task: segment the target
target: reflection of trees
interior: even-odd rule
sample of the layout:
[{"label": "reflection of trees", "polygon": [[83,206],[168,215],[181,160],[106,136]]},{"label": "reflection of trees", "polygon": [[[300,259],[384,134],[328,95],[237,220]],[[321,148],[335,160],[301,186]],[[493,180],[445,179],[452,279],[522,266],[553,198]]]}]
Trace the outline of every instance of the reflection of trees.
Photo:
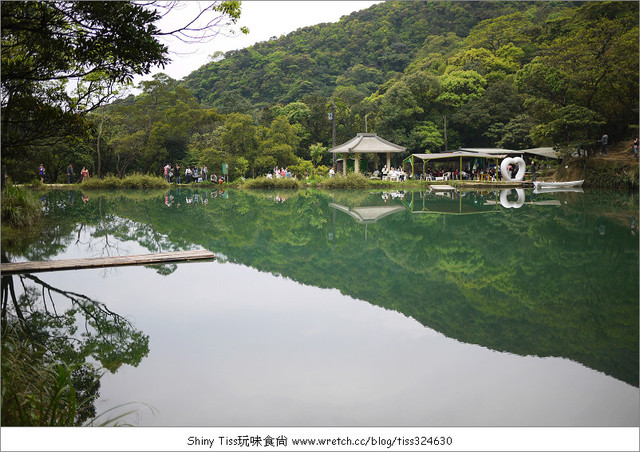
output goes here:
[{"label": "reflection of trees", "polygon": [[[3,276],[1,293],[2,315],[2,425],[40,425],[47,424],[80,425],[96,415],[94,403],[99,395],[101,368],[114,373],[125,363],[136,367],[149,352],[149,337],[135,329],[130,321],[109,309],[105,304],[78,293],[54,287],[40,278],[27,274],[18,277],[23,292],[17,297],[12,276]],[[62,417],[53,415],[62,412],[70,413]]]},{"label": "reflection of trees", "polygon": [[[638,196],[609,192],[576,194],[536,195],[536,201],[559,199],[562,206],[552,207],[525,204],[521,209],[505,209],[496,204],[496,193],[473,193],[451,200],[455,213],[491,201],[491,212],[471,215],[415,214],[408,209],[369,225],[367,242],[364,238],[364,227],[346,215],[336,215],[327,202],[365,206],[382,204],[380,193],[360,191],[319,192],[308,190],[288,193],[286,203],[274,203],[274,192],[228,191],[228,198],[210,197],[207,204],[185,206],[183,196],[195,196],[196,191],[175,190],[173,206],[166,206],[164,194],[148,199],[125,199],[119,194],[104,197],[103,206],[113,224],[129,225],[113,234],[120,239],[135,240],[151,249],[159,242],[164,249],[186,249],[198,245],[227,256],[229,260],[313,286],[336,288],[346,294],[407,315],[450,337],[511,353],[568,357],[637,386],[638,382],[638,239],[630,235],[627,220],[637,213]],[[597,235],[597,216],[608,211],[606,237]],[[67,210],[51,213],[61,227],[75,215]],[[421,205],[425,194],[403,199]],[[625,219],[625,223],[613,221],[612,212]]]}]

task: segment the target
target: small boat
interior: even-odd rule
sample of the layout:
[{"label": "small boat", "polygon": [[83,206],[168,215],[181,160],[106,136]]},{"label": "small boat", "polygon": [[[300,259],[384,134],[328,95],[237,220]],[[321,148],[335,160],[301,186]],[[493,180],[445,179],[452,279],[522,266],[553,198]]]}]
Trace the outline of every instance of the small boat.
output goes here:
[{"label": "small boat", "polygon": [[558,188],[581,187],[584,181],[585,180],[578,180],[576,181],[557,182],[549,181],[537,181],[533,182],[535,188],[540,189]]},{"label": "small boat", "polygon": [[534,188],[533,193],[536,194],[558,193],[563,192],[569,192],[584,193],[582,187],[577,187],[558,187],[548,188],[544,187],[542,188],[538,187]]}]

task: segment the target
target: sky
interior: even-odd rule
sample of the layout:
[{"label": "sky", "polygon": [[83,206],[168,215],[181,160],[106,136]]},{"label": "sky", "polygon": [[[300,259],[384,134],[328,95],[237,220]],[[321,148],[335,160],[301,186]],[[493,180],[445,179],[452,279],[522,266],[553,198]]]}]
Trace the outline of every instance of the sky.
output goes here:
[{"label": "sky", "polygon": [[[280,37],[303,27],[330,22],[337,22],[343,16],[348,15],[352,12],[365,9],[381,1],[242,1],[240,19],[234,28],[247,27],[250,31],[247,36],[238,32],[235,36],[227,36],[219,35],[207,43],[199,44],[184,44],[176,39],[161,41],[169,47],[171,63],[163,68],[155,68],[150,75],[136,79],[135,84],[142,80],[150,80],[153,74],[162,72],[175,79],[182,79],[209,61],[209,56],[218,51],[224,52],[248,47],[258,42],[266,41],[273,37]],[[182,24],[186,18],[193,17],[202,5],[210,2],[185,2],[184,8],[174,12],[158,24],[163,31],[177,24]]]}]

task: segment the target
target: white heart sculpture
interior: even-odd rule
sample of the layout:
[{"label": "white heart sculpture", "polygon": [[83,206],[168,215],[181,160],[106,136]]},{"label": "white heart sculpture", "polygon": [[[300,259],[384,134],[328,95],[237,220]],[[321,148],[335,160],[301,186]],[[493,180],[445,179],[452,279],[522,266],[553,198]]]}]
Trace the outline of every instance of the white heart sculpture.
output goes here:
[{"label": "white heart sculpture", "polygon": [[[503,179],[507,181],[520,181],[524,180],[526,169],[526,164],[524,160],[520,157],[514,158],[504,158],[500,166],[501,174]],[[518,171],[515,177],[516,178],[512,178],[510,173],[507,169],[509,164],[518,164]]]},{"label": "white heart sculpture", "polygon": [[[519,208],[523,206],[525,201],[525,193],[524,189],[505,189],[501,191],[500,197],[500,201],[501,205],[505,208]],[[515,190],[518,197],[517,201],[513,202],[508,200],[508,195],[514,190]]]}]

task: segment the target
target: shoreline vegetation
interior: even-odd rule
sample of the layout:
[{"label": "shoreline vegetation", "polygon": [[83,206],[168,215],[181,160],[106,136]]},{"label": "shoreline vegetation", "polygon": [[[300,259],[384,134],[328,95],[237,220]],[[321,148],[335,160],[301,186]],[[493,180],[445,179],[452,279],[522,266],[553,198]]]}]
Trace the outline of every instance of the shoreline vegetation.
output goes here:
[{"label": "shoreline vegetation", "polygon": [[[90,190],[133,189],[167,189],[173,187],[197,187],[204,188],[227,187],[246,189],[301,189],[305,188],[338,189],[389,188],[424,188],[432,185],[445,184],[462,188],[511,187],[532,187],[532,181],[529,173],[522,182],[462,180],[451,180],[440,182],[432,181],[410,180],[399,182],[384,181],[377,179],[371,179],[363,173],[350,173],[345,176],[338,174],[331,178],[327,176],[318,176],[304,180],[289,178],[268,178],[264,176],[248,179],[239,179],[223,184],[204,182],[181,184],[167,182],[161,175],[137,174],[129,175],[122,178],[111,175],[101,178],[92,178],[87,181],[71,184],[49,184],[36,181],[29,184],[20,184],[14,186],[35,189],[63,189],[72,187]],[[583,180],[586,188],[603,188],[637,190],[639,186],[639,170],[638,161],[634,159],[629,160],[624,152],[617,155],[612,152],[608,157],[576,157],[568,158],[550,168],[539,170],[538,180],[556,181]],[[3,188],[3,221],[5,221],[4,194]]]}]

